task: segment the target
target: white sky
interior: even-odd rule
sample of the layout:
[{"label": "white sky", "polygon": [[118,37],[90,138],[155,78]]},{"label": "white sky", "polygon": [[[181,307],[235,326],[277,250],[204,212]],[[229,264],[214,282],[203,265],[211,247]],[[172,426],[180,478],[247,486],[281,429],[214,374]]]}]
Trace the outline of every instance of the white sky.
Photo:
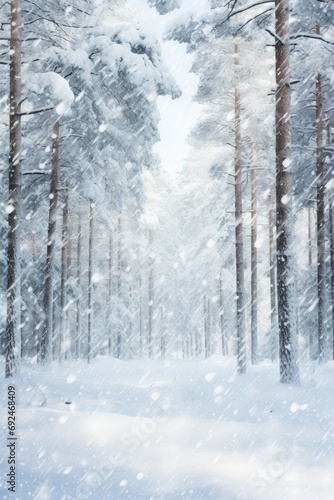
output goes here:
[{"label": "white sky", "polygon": [[191,127],[195,124],[196,120],[199,115],[200,106],[191,101],[197,87],[198,78],[193,74],[189,72],[193,56],[186,53],[186,46],[177,42],[163,42],[162,38],[165,28],[172,20],[180,15],[178,10],[162,16],[157,13],[155,9],[147,7],[146,0],[128,0],[128,5],[134,10],[142,14],[151,30],[156,36],[161,43],[164,61],[180,87],[182,92],[181,98],[174,100],[168,97],[159,97],[159,107],[161,118],[160,127],[161,142],[157,143],[154,150],[160,155],[163,167],[170,171],[174,172],[180,168],[189,150],[186,139]]}]

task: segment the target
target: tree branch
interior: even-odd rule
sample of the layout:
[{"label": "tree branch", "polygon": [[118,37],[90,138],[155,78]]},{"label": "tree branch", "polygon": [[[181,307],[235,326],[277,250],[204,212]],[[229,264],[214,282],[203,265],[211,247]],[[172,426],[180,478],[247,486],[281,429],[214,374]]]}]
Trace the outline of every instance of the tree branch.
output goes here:
[{"label": "tree branch", "polygon": [[290,36],[291,39],[304,38],[309,38],[314,39],[325,42],[326,43],[334,45],[334,42],[329,40],[324,39],[321,35],[312,34],[308,33],[301,33],[303,32],[295,34],[294,34]]},{"label": "tree branch", "polygon": [[283,40],[275,33],[270,30],[271,29],[265,28],[266,33],[267,32],[279,42],[282,44],[284,44]]},{"label": "tree branch", "polygon": [[23,112],[19,113],[19,116],[26,116],[41,113],[47,111],[53,110],[55,108],[53,107],[48,107],[50,108],[45,108],[34,110],[33,111]]}]

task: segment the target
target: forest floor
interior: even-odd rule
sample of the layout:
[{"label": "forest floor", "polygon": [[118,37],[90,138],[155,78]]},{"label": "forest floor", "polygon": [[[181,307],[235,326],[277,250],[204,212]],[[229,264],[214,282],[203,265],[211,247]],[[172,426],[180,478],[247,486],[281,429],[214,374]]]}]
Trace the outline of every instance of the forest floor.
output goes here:
[{"label": "forest floor", "polygon": [[0,498],[51,500],[70,499],[161,499],[278,500],[282,499],[329,500],[334,496],[334,362],[313,371],[311,366],[302,366],[302,384],[298,387],[283,386],[278,383],[278,366],[265,363],[250,368],[246,375],[236,376],[235,360],[215,356],[207,360],[180,361],[144,360],[121,361],[98,356],[89,367],[84,361],[68,363],[62,367],[55,365],[47,370],[35,365],[24,365],[16,381],[18,405],[17,418],[17,482],[15,495],[6,491],[7,457],[7,381],[2,380],[1,419]]}]

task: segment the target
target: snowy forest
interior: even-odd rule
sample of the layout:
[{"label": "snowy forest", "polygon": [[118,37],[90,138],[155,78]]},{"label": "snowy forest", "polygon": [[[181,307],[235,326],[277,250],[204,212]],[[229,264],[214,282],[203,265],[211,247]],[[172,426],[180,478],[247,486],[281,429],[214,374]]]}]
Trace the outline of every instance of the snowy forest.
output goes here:
[{"label": "snowy forest", "polygon": [[[332,130],[334,126],[334,0],[325,0],[43,0],[13,0],[1,2],[0,155],[1,196],[0,311],[3,405],[7,407],[7,387],[18,387],[17,404],[22,406],[22,438],[28,446],[22,454],[29,463],[28,434],[32,408],[79,413],[68,432],[71,437],[76,425],[90,433],[88,415],[93,409],[93,387],[98,387],[95,403],[102,411],[143,420],[141,438],[130,433],[127,449],[102,466],[68,482],[80,449],[61,458],[66,465],[59,488],[56,478],[43,481],[50,469],[38,454],[43,473],[26,472],[23,490],[15,483],[20,499],[101,498],[116,500],[125,498],[308,499],[330,499],[334,484],[328,474],[298,491],[298,487],[314,465],[311,457],[302,472],[285,479],[293,460],[301,467],[303,446],[313,458],[315,444],[297,442],[299,434],[289,425],[312,426],[313,443],[326,436],[320,456],[326,465],[333,460],[333,409],[334,309],[334,195]],[[269,420],[268,439],[287,440],[281,427],[287,426],[296,446],[283,455],[280,446],[274,458],[265,457],[263,438],[253,438],[262,449],[267,479],[247,469],[246,489],[240,490],[235,469],[223,474],[214,459],[224,449],[224,462],[234,454],[232,441],[212,454],[212,484],[202,468],[203,485],[192,468],[182,479],[170,481],[162,474],[155,480],[136,466],[140,462],[152,469],[155,457],[145,455],[146,445],[156,433],[155,454],[166,437],[159,425],[173,417],[182,419],[198,396],[203,406],[191,416],[211,421],[259,422],[277,410],[278,420]],[[188,61],[197,85],[191,99],[198,111],[185,138],[186,154],[172,170],[165,164],[156,147],[162,141],[160,105],[162,97],[177,106],[186,88],[166,62],[163,47],[172,44],[175,61]],[[150,402],[160,407],[145,409],[144,396],[134,388],[160,387],[149,394]],[[270,402],[261,399],[257,410],[247,398],[264,391],[271,397]],[[219,377],[226,381],[212,388],[215,398],[209,402],[205,387]],[[178,118],[170,116],[171,134],[178,135]],[[109,407],[109,390],[119,402],[120,409]],[[64,435],[46,423],[41,426],[62,439]],[[42,442],[49,451],[53,445],[43,432]],[[276,409],[282,400],[289,402],[282,414]],[[42,411],[34,422],[36,430],[44,420]],[[163,37],[156,29],[155,22],[163,27]],[[149,374],[150,384],[139,385]],[[80,376],[83,384],[73,390]],[[285,477],[281,494],[279,478]]]}]

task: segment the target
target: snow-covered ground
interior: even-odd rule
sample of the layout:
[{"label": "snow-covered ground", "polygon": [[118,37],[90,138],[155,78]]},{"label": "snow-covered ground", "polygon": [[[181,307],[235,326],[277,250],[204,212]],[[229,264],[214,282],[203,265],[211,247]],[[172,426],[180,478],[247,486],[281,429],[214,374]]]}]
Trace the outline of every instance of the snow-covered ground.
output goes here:
[{"label": "snow-covered ground", "polygon": [[16,494],[7,492],[5,475],[8,471],[6,441],[6,401],[7,381],[2,380],[1,429],[1,498],[36,499],[215,499],[330,500],[334,498],[334,366],[332,362],[316,371],[303,367],[304,378],[300,387],[285,387],[278,383],[277,367],[266,364],[249,368],[248,375],[236,376],[234,359],[224,360],[220,357],[198,361],[155,361],[141,360],[123,361],[99,357],[89,366],[84,362],[74,362],[43,371],[40,367],[24,365],[16,384],[19,401],[18,416],[18,461]]}]

